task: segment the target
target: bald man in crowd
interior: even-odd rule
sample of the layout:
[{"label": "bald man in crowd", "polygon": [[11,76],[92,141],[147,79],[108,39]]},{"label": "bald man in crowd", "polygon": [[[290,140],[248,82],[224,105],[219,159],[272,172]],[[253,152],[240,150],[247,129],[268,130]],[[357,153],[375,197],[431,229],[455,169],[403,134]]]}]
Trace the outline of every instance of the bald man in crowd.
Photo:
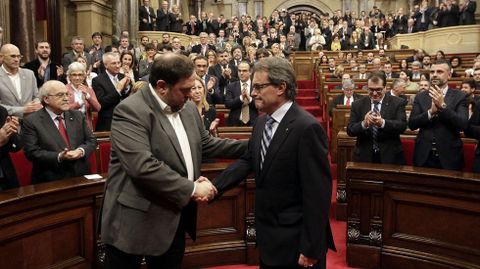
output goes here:
[{"label": "bald man in crowd", "polygon": [[23,56],[21,54],[19,48],[12,44],[4,44],[0,50],[0,54],[3,58],[3,63],[0,69],[0,103],[7,109],[8,114],[22,118],[26,115],[36,111],[42,108],[39,99],[37,98],[38,92],[36,79],[34,74],[31,70],[20,68],[20,62]]}]

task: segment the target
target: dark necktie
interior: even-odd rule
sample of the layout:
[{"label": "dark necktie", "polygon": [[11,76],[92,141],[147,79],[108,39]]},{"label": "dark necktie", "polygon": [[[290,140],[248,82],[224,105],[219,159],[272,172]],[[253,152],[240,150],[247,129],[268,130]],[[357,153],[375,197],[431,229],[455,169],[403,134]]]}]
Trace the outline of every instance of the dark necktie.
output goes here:
[{"label": "dark necktie", "polygon": [[263,168],[263,165],[265,156],[271,140],[272,138],[273,125],[275,121],[271,116],[267,115],[267,120],[265,126],[261,143],[261,151],[260,170],[264,169]]},{"label": "dark necktie", "polygon": [[70,144],[68,136],[62,119],[63,119],[61,115],[59,115],[58,117],[57,115],[58,125],[58,129],[61,136],[66,144],[68,148],[70,148]]},{"label": "dark necktie", "polygon": [[[374,125],[371,126],[372,135],[373,147],[373,151],[376,152],[379,150],[378,141],[378,126]],[[374,102],[373,112],[377,114],[379,114],[379,106],[378,108],[379,103],[378,102]]]}]

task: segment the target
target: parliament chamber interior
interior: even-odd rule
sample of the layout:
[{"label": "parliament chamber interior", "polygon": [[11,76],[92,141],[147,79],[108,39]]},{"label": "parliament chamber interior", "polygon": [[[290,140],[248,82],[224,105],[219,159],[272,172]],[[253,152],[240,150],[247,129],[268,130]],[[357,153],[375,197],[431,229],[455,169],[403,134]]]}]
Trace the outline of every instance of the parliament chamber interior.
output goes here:
[{"label": "parliament chamber interior", "polygon": [[[222,77],[215,78],[214,69],[222,60],[220,56],[227,51],[229,64],[248,63],[252,70],[261,57],[280,57],[289,61],[296,75],[296,104],[313,115],[323,128],[327,138],[332,190],[329,218],[337,251],[327,251],[326,268],[383,268],[387,269],[406,268],[480,268],[480,150],[478,146],[480,124],[480,17],[475,1],[410,0],[388,1],[351,0],[333,1],[310,0],[300,3],[294,1],[212,0],[184,1],[84,0],[7,0],[0,3],[0,52],[0,103],[8,114],[0,118],[0,159],[0,268],[104,268],[105,248],[99,229],[104,192],[111,164],[111,131],[100,127],[108,102],[99,90],[101,73],[110,72],[106,55],[117,54],[121,74],[129,80],[119,94],[117,104],[123,102],[149,84],[148,76],[157,56],[172,52],[191,57],[198,77],[213,76],[214,89],[221,93],[220,100],[209,102],[210,81],[204,81],[204,98],[216,114],[205,128],[213,137],[243,140],[251,139],[254,120],[242,122],[242,114],[229,103],[229,84],[241,79],[242,73],[231,75],[224,86]],[[37,159],[29,143],[12,139],[32,127],[26,122],[31,111],[19,113],[13,107],[33,107],[25,97],[7,100],[8,93],[26,81],[22,73],[20,81],[7,86],[12,78],[8,64],[16,57],[20,62],[19,70],[33,70],[37,93],[48,80],[59,80],[72,88],[72,94],[65,93],[72,103],[69,110],[80,110],[94,135],[94,150],[80,153],[88,171],[71,176],[42,181],[35,176],[35,169],[57,172],[62,166]],[[255,177],[252,173],[239,185],[228,191],[213,203],[199,203],[196,222],[197,236],[195,242],[187,236],[182,268],[236,269],[259,268],[255,220]],[[437,75],[431,67],[443,63],[453,68],[447,82],[448,90],[464,92],[465,128],[457,128],[453,123],[442,126],[456,135],[445,144],[455,144],[458,152],[442,152],[462,161],[460,169],[419,166],[417,153],[424,128],[410,129],[410,118],[419,102],[416,96],[434,84]],[[405,127],[401,133],[385,134],[390,138],[398,135],[405,161],[402,165],[355,160],[361,146],[349,130],[354,103],[371,95],[369,75],[378,72],[385,75],[383,94],[394,94],[399,87],[404,103]],[[201,165],[201,175],[212,181],[236,160],[218,158],[205,160]],[[83,60],[83,79],[75,85],[75,62]],[[447,115],[428,110],[428,120],[442,121]],[[160,13],[164,5],[168,6],[167,26],[160,23]],[[18,118],[17,135],[6,132],[13,120]],[[75,96],[78,85],[91,91]],[[205,70],[197,69],[197,61],[206,61]],[[18,55],[5,53],[14,44]],[[7,164],[12,166],[14,183],[10,186],[12,172],[7,172]],[[68,135],[73,143],[73,136],[65,117]],[[351,105],[348,94],[347,86],[354,95]],[[60,161],[61,152],[56,151],[53,159]],[[125,54],[131,63],[123,64]],[[432,135],[442,136],[437,128]],[[43,51],[40,44],[49,45]],[[389,127],[385,119],[382,127]]]}]

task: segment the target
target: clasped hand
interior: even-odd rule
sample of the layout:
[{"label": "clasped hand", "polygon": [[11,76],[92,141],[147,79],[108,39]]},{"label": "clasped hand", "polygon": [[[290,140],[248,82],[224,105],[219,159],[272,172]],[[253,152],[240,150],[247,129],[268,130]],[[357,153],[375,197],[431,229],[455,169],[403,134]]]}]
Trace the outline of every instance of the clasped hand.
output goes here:
[{"label": "clasped hand", "polygon": [[431,113],[435,114],[436,113],[441,109],[442,105],[444,102],[444,97],[442,91],[437,84],[429,88],[429,95],[432,99]]},{"label": "clasped hand", "polygon": [[381,127],[383,123],[384,120],[379,113],[376,113],[372,111],[370,111],[365,115],[364,120],[364,124],[366,128],[367,128],[372,125],[377,125],[375,126]]},{"label": "clasped hand", "polygon": [[195,191],[192,198],[197,202],[207,202],[213,199],[217,193],[217,190],[210,181],[205,177],[201,176],[194,182],[195,186]]}]

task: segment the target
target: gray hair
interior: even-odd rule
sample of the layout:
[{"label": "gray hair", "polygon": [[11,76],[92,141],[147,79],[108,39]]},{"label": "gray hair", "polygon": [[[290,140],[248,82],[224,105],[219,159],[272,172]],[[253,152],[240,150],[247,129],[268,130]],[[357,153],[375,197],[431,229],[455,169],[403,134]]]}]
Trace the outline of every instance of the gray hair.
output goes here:
[{"label": "gray hair", "polygon": [[423,65],[418,61],[414,61],[414,63],[413,61],[411,65],[414,66],[420,67]]},{"label": "gray hair", "polygon": [[397,78],[393,80],[392,84],[392,88],[394,89],[398,87],[404,87],[405,85],[406,84],[404,80],[399,78]]},{"label": "gray hair", "polygon": [[268,74],[268,78],[270,82],[276,85],[280,85],[284,81],[286,85],[286,98],[293,101],[297,93],[296,91],[297,87],[295,74],[292,66],[290,62],[282,58],[274,57],[266,57],[268,58],[263,58],[255,64],[253,73],[260,72],[265,72]]},{"label": "gray hair", "polygon": [[103,54],[102,58],[102,62],[103,62],[105,66],[106,64],[106,60],[110,57],[120,57],[118,53],[113,52],[110,52]]},{"label": "gray hair", "polygon": [[79,36],[74,36],[73,38],[72,36],[71,43],[72,44],[77,40],[83,41],[82,42],[85,46],[85,42],[83,38]]},{"label": "gray hair", "polygon": [[345,79],[342,83],[342,87],[343,89],[348,88],[352,88],[352,90],[355,86],[354,82],[352,81],[354,80],[349,79]]},{"label": "gray hair", "polygon": [[40,89],[38,95],[43,105],[44,103],[44,98],[48,96],[49,95],[51,91],[58,87],[64,87],[66,88],[65,84],[57,80],[50,80],[46,82],[45,82]]},{"label": "gray hair", "polygon": [[68,66],[67,75],[68,77],[71,73],[76,72],[82,72],[84,75],[86,72],[86,66],[83,64],[79,62],[73,62]]}]

